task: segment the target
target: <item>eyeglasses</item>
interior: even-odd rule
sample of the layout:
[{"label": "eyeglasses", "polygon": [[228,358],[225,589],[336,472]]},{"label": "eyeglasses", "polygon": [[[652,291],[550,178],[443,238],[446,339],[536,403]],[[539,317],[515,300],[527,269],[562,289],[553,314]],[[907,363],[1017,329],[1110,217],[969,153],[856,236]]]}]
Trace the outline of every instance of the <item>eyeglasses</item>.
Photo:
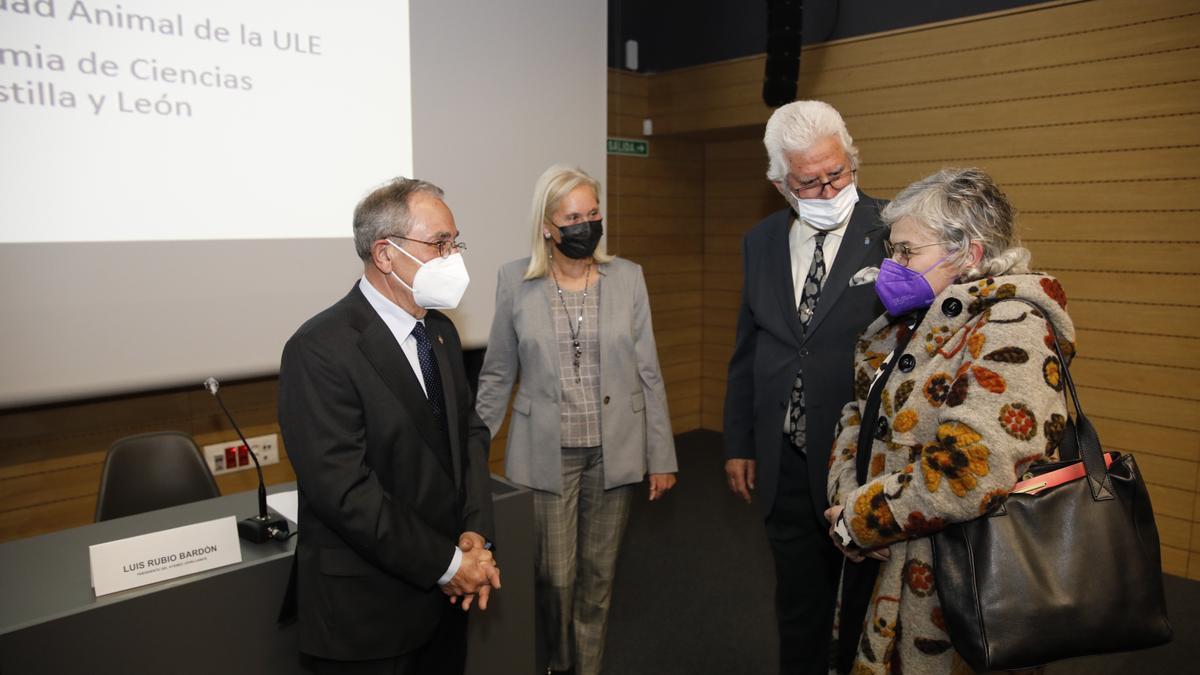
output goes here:
[{"label": "eyeglasses", "polygon": [[937,242],[911,247],[905,243],[893,243],[885,238],[883,245],[885,253],[888,258],[895,258],[898,254],[901,260],[907,261],[912,258],[914,252],[927,247],[942,245],[946,242]]},{"label": "eyeglasses", "polygon": [[826,174],[827,180],[822,181],[819,177],[803,181],[796,181],[796,187],[787,187],[791,193],[798,198],[814,197],[822,192],[826,186],[830,186],[837,190],[841,190],[850,184],[857,173],[857,169],[844,169],[834,173]]},{"label": "eyeglasses", "polygon": [[468,246],[464,242],[445,239],[432,242],[414,239],[397,235],[387,235],[392,238],[419,243],[436,248],[440,257],[444,258],[449,257],[452,253],[466,251]]}]

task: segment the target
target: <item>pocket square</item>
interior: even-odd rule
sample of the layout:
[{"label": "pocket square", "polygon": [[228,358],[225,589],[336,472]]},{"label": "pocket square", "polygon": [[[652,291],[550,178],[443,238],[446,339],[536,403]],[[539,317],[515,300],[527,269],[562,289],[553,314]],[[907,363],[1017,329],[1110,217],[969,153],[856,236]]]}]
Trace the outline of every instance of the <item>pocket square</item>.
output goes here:
[{"label": "pocket square", "polygon": [[849,286],[852,287],[867,284],[874,283],[879,273],[879,267],[869,266],[861,269],[855,273],[849,282]]}]

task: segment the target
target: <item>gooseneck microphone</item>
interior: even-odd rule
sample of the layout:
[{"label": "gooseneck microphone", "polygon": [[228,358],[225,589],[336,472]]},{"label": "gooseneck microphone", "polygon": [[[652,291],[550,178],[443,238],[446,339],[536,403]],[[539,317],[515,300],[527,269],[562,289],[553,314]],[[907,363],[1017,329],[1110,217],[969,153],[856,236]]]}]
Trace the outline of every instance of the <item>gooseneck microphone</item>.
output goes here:
[{"label": "gooseneck microphone", "polygon": [[270,539],[287,540],[289,530],[287,520],[278,514],[270,511],[267,506],[265,482],[259,460],[234,418],[225,405],[219,394],[220,383],[215,377],[209,377],[203,382],[203,386],[216,400],[254,462],[258,478],[258,515],[238,522],[238,530],[240,538],[256,543],[261,543]]}]

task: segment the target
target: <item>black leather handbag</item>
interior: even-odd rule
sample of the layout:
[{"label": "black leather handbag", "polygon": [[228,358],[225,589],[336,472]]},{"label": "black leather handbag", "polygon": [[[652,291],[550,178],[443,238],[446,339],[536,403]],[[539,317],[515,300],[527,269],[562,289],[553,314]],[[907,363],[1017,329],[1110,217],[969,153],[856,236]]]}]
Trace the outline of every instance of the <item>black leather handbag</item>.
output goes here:
[{"label": "black leather handbag", "polygon": [[1166,613],[1160,557],[1159,538],[1147,489],[1133,455],[1102,452],[1096,430],[1083,413],[1056,334],[1054,338],[1062,379],[1074,402],[1075,420],[1067,425],[1059,457],[1067,461],[1032,468],[1001,506],[985,517],[949,526],[932,537],[937,592],[953,647],[973,669],[980,672],[1034,667],[1065,658],[1148,648],[1170,642],[1173,632]]}]

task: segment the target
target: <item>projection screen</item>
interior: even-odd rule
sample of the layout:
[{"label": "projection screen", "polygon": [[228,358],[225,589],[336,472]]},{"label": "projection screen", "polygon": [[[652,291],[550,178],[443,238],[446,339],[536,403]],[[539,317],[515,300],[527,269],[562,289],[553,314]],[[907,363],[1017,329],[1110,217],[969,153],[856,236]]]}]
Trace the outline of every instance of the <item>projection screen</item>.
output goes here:
[{"label": "projection screen", "polygon": [[528,194],[542,168],[566,160],[604,178],[606,5],[596,0],[439,3],[375,0],[347,3],[271,0],[126,0],[122,2],[0,1],[0,335],[0,408],[187,385],[211,375],[229,379],[274,374],[283,343],[302,321],[348,292],[363,270],[349,239],[352,208],[368,189],[395,175],[416,175],[444,186],[469,250],[472,285],[454,319],[469,347],[486,343],[496,266],[528,252]]}]

